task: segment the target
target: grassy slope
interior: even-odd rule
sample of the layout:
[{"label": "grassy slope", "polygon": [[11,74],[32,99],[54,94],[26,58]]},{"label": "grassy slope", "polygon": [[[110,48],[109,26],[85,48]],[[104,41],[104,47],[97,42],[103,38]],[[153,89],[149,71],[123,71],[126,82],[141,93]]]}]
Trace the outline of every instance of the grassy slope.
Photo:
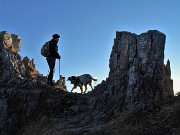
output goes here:
[{"label": "grassy slope", "polygon": [[54,118],[45,118],[40,122],[42,123],[36,122],[31,122],[24,126],[24,129],[23,134],[26,135],[36,135],[40,134],[47,135],[98,135],[179,135],[180,133],[180,94],[177,96],[173,97],[170,101],[163,103],[158,103],[156,107],[152,109],[153,108],[148,108],[144,110],[138,109],[129,112],[118,114],[120,115],[108,122],[103,122],[100,124],[95,123],[95,122],[88,125],[81,125],[79,126],[75,125],[71,125],[67,122],[68,123],[63,123],[56,121],[56,123]]}]

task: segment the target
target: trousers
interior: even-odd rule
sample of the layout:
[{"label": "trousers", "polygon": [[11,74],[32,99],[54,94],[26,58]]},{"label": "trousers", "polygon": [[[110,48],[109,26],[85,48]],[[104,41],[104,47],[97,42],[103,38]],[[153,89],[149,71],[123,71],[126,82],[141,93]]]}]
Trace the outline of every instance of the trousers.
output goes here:
[{"label": "trousers", "polygon": [[51,57],[47,57],[46,59],[49,67],[50,73],[49,71],[48,79],[48,83],[52,83],[54,72],[55,70],[56,58]]}]

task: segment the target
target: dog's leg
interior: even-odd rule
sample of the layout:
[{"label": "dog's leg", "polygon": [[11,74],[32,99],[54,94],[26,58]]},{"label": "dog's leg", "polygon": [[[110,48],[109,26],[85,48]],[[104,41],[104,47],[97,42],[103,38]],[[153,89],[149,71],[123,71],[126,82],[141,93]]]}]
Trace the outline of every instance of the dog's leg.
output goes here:
[{"label": "dog's leg", "polygon": [[93,82],[89,83],[90,86],[93,91],[92,83]]},{"label": "dog's leg", "polygon": [[76,86],[74,86],[71,91],[71,92],[78,87]]},{"label": "dog's leg", "polygon": [[81,92],[82,95],[83,93],[83,86],[80,86]]},{"label": "dog's leg", "polygon": [[87,88],[87,84],[85,85],[85,89],[84,93],[86,93]]}]

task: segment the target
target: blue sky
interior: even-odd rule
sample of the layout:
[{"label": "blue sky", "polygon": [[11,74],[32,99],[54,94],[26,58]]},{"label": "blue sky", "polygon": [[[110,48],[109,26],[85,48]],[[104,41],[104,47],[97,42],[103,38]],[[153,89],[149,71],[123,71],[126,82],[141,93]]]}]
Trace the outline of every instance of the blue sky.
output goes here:
[{"label": "blue sky", "polygon": [[[110,55],[114,41],[116,31],[128,31],[133,33],[140,34],[147,31],[156,29],[166,34],[165,62],[170,58],[172,78],[174,81],[174,88],[175,92],[180,91],[180,52],[179,54],[180,46],[180,4],[180,0],[127,0],[129,1],[121,0],[0,0],[0,31],[7,31],[11,34],[15,34],[19,35],[23,43],[20,54],[23,57],[27,56],[31,59],[34,59],[36,66],[40,73],[47,75],[48,71],[48,66],[44,57],[40,53],[41,46],[47,41],[51,39],[52,35],[56,33],[60,34],[61,38],[58,44],[59,46],[59,52],[62,58],[60,64],[61,74],[67,78],[72,75],[80,75],[85,73],[89,73],[94,77],[98,77],[99,81],[93,84],[96,85],[100,83],[108,77],[109,69],[109,61]],[[57,61],[54,79],[57,80],[59,76],[58,68],[59,64]],[[66,82],[69,91],[73,86],[68,82]],[[79,92],[79,89],[75,91]]]}]

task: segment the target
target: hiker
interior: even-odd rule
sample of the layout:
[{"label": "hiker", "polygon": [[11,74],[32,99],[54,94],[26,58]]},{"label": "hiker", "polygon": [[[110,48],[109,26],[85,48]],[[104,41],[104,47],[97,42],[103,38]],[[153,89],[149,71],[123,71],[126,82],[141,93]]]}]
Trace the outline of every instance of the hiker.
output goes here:
[{"label": "hiker", "polygon": [[53,81],[52,83],[53,77],[53,76],[55,68],[56,59],[59,59],[59,61],[61,57],[58,52],[58,48],[57,44],[60,39],[60,36],[58,34],[54,34],[52,37],[52,38],[49,42],[49,53],[46,59],[49,66],[50,71],[48,77],[47,84],[51,84],[49,85],[54,86]]}]

